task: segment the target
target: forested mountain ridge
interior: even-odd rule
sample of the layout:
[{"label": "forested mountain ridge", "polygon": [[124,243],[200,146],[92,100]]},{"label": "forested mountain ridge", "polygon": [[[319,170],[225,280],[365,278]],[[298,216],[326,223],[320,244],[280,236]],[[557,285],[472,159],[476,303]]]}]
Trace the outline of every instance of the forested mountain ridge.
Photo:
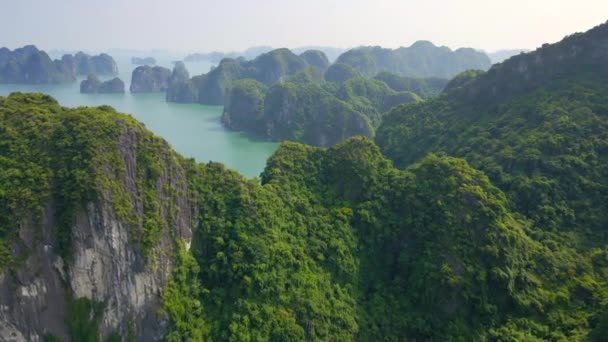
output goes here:
[{"label": "forested mountain ridge", "polygon": [[[230,90],[232,82],[242,79],[254,79],[269,87],[281,81],[286,81],[308,67],[312,67],[323,73],[330,67],[327,56],[320,50],[309,50],[297,55],[288,49],[282,48],[261,54],[252,60],[224,58],[220,61],[218,66],[206,74],[192,77],[190,81],[177,84],[169,91],[177,96],[171,96],[171,101],[182,102],[198,102],[204,104],[223,105],[226,93]],[[458,49],[453,51],[446,47],[437,47],[429,42],[417,42],[410,47],[392,50],[378,47],[363,47],[350,50],[342,54],[334,64],[339,65],[348,65],[363,76],[370,78],[383,71],[412,78],[439,78],[448,79],[460,72],[469,69],[488,69],[491,64],[487,55],[472,49]],[[184,93],[183,99],[180,92]],[[196,99],[192,100],[194,94]]]},{"label": "forested mountain ridge", "polygon": [[525,53],[531,51],[528,49],[503,49],[498,51],[488,52],[486,50],[486,53],[491,60],[493,64],[502,62],[507,59],[511,57],[521,53]]},{"label": "forested mountain ridge", "polygon": [[[168,92],[175,94],[167,100],[179,102],[197,102],[202,104],[223,105],[226,93],[231,87],[232,82],[242,79],[250,78],[270,86],[293,75],[308,66],[307,62],[287,49],[277,49],[260,55],[253,60],[249,61],[241,59],[223,58],[218,66],[206,74],[192,77],[190,80],[176,83],[170,86]],[[186,95],[182,96],[178,90],[185,91]],[[322,59],[328,60],[321,52]]]},{"label": "forested mountain ridge", "polygon": [[520,54],[495,65],[486,73],[482,73],[459,92],[448,85],[449,92],[453,97],[468,97],[478,100],[485,96],[489,101],[494,102],[498,99],[522,94],[540,88],[550,88],[552,82],[564,80],[568,78],[586,79],[597,73],[603,74],[608,56],[608,25],[604,24],[591,29],[587,32],[573,34],[554,44],[545,44],[540,48],[534,51]]},{"label": "forested mountain ridge", "polygon": [[[269,162],[259,182],[244,179],[220,164],[196,164],[173,153],[166,144],[130,118],[107,107],[66,109],[44,95],[14,94],[0,100],[4,136],[20,133],[20,139],[3,139],[2,162],[15,180],[1,179],[0,199],[6,204],[2,218],[3,274],[0,280],[5,305],[0,312],[0,322],[17,341],[40,338],[91,340],[127,338],[176,341],[185,339],[244,340],[366,340],[411,338],[422,339],[487,339],[501,336],[582,337],[592,329],[586,325],[565,326],[539,313],[553,308],[542,300],[548,291],[557,291],[567,277],[575,288],[596,286],[605,255],[598,249],[590,260],[566,250],[555,256],[534,238],[538,233],[528,221],[510,211],[506,196],[463,160],[431,155],[405,170],[396,170],[370,139],[352,138],[327,150],[284,142]],[[588,304],[584,296],[574,293],[572,299],[555,307],[563,310],[588,309],[593,321],[602,303]],[[559,267],[555,274],[546,274],[546,267]],[[574,257],[575,264],[564,263],[563,256]],[[142,292],[143,281],[154,290]],[[572,279],[573,266],[582,274]]]},{"label": "forested mountain ridge", "polygon": [[429,60],[440,68],[449,68],[460,59],[466,61],[459,68],[470,62],[475,66],[481,65],[470,61],[474,59],[465,48],[453,52],[446,48],[437,48],[428,42],[420,42],[408,49],[384,50],[380,52],[391,55],[395,65],[362,70],[353,56],[367,50],[363,48],[347,52],[332,66],[323,52],[316,50],[308,50],[297,56],[287,49],[277,49],[261,55],[251,61],[240,59],[223,59],[218,66],[209,73],[171,84],[167,90],[167,101],[184,102],[198,102],[203,104],[224,105],[223,124],[231,129],[252,133],[260,137],[276,141],[292,140],[320,146],[331,146],[351,136],[360,135],[372,137],[383,113],[398,104],[417,101],[438,94],[448,81],[438,78],[419,79],[404,77],[386,72],[387,68],[401,72],[401,58],[407,55],[411,63],[406,67],[422,74],[427,73],[426,66],[418,63],[422,52],[433,55],[441,51],[440,56]]},{"label": "forested mountain ridge", "polygon": [[[405,336],[412,339],[581,339],[591,332],[601,335],[608,253],[599,247],[582,253],[557,235],[543,231],[512,209],[507,196],[464,160],[432,154],[402,170],[395,169],[370,139],[354,137],[327,150],[294,143],[284,143],[270,160],[259,182],[245,179],[220,164],[196,164],[171,152],[167,145],[130,118],[107,107],[65,109],[45,95],[15,94],[0,100],[4,135],[21,134],[19,139],[3,139],[2,162],[13,178],[1,180],[3,264],[0,321],[8,335],[19,341],[38,338],[84,340],[135,339],[180,341],[184,339],[243,340],[399,340]],[[152,291],[141,290],[144,282]]]},{"label": "forested mountain ridge", "polygon": [[376,140],[383,151],[402,168],[431,152],[444,151],[450,155],[464,157],[475,167],[485,171],[492,181],[508,193],[516,207],[546,229],[592,231],[589,241],[596,241],[608,221],[605,208],[606,187],[604,182],[608,160],[606,153],[606,129],[608,125],[608,82],[608,25],[603,24],[583,34],[570,35],[558,43],[545,46],[531,53],[519,55],[493,67],[487,73],[467,74],[458,77],[448,84],[442,96],[417,105],[400,107],[388,114],[378,130]]},{"label": "forested mountain ridge", "polygon": [[372,79],[366,78],[348,65],[337,63],[329,66],[323,75],[321,67],[327,66],[319,52],[309,51],[316,61],[315,66],[309,66],[300,70],[289,78],[269,87],[252,79],[243,79],[231,82],[231,87],[226,91],[222,123],[230,129],[251,133],[264,138],[276,141],[292,140],[318,146],[332,146],[352,136],[360,135],[372,137],[381,120],[384,113],[393,107],[403,103],[415,102],[439,94],[449,81],[437,78],[420,79],[404,77],[382,71]]},{"label": "forested mountain ridge", "polygon": [[407,77],[424,78],[432,77],[451,78],[463,71],[470,69],[478,69],[487,70],[492,64],[489,58],[485,53],[469,48],[461,48],[453,51],[446,46],[438,47],[428,41],[417,41],[409,47],[401,47],[397,49],[390,49],[378,47],[362,47],[353,49],[343,53],[335,62],[349,65],[367,77],[372,77],[380,72],[385,71]]}]

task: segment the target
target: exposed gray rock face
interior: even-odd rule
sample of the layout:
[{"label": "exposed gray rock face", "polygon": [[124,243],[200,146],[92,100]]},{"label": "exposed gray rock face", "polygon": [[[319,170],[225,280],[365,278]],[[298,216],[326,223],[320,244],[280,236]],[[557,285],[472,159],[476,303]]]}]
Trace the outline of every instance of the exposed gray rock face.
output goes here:
[{"label": "exposed gray rock face", "polygon": [[130,87],[130,91],[134,93],[161,92],[166,91],[169,86],[172,73],[169,69],[157,66],[152,67],[147,65],[135,68],[132,74],[132,79]]},{"label": "exposed gray rock face", "polygon": [[[103,340],[114,332],[126,337],[131,323],[137,341],[161,340],[167,329],[166,319],[160,312],[163,291],[173,271],[177,239],[181,239],[190,245],[193,210],[189,199],[185,172],[179,164],[171,162],[172,155],[168,153],[161,156],[162,172],[156,183],[158,200],[161,205],[160,214],[169,223],[169,228],[162,231],[159,242],[150,250],[148,258],[132,242],[129,234],[141,228],[141,224],[134,226],[129,225],[119,219],[112,204],[112,193],[101,192],[97,201],[89,203],[77,213],[72,229],[72,258],[68,261],[62,259],[56,250],[57,243],[53,229],[55,222],[55,205],[49,202],[40,222],[31,222],[22,226],[20,232],[20,242],[32,252],[16,271],[6,271],[0,275],[0,341],[44,341],[44,334],[51,334],[68,341],[68,333],[65,321],[68,304],[67,296],[69,292],[76,298],[84,297],[105,304],[100,330]],[[126,128],[120,138],[120,156],[125,160],[126,168],[121,172],[123,185],[131,199],[136,215],[142,219],[144,211],[137,182],[137,132]],[[100,172],[117,173],[106,164]]]},{"label": "exposed gray rock face", "polygon": [[[19,233],[21,240],[26,247],[32,250],[31,254],[17,272],[6,271],[0,275],[0,335],[0,341],[42,341],[43,334],[50,333],[63,339],[67,339],[67,331],[64,321],[67,305],[63,284],[65,280],[63,274],[63,262],[56,254],[52,246],[56,244],[53,232],[54,220],[54,206],[50,203],[46,208],[42,219],[39,225],[29,223],[22,226]],[[34,236],[39,233],[42,239],[37,248],[34,248]]]}]

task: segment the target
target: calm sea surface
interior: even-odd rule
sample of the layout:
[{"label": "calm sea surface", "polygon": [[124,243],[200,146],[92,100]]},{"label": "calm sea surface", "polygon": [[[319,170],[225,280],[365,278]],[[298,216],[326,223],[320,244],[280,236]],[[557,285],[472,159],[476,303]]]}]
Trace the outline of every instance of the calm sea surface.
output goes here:
[{"label": "calm sea surface", "polygon": [[[229,131],[222,126],[220,119],[223,110],[222,106],[206,106],[195,104],[166,103],[164,93],[144,94],[132,94],[128,92],[132,70],[137,66],[130,64],[130,57],[114,56],[119,68],[120,78],[125,82],[126,94],[79,94],[79,82],[59,85],[14,85],[0,84],[0,97],[15,91],[28,92],[40,92],[48,94],[58,100],[61,105],[69,107],[109,105],[121,112],[130,114],[155,133],[168,141],[176,151],[187,157],[194,157],[198,162],[219,161],[250,178],[259,175],[263,169],[267,159],[277,148],[276,143],[253,139],[245,134]],[[202,62],[200,63],[185,63],[191,76],[209,71],[211,64]],[[156,57],[158,65],[172,68],[170,57]]]}]

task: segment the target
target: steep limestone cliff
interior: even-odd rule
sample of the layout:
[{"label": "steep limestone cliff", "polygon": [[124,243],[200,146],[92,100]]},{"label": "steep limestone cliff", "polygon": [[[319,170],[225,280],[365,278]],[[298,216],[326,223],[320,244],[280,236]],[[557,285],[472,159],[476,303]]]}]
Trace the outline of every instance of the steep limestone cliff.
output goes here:
[{"label": "steep limestone cliff", "polygon": [[[68,228],[62,231],[61,223],[67,202],[54,192],[61,193],[59,176],[49,177],[50,195],[42,197],[40,213],[34,210],[15,228],[15,234],[10,234],[12,262],[4,266],[0,278],[0,341],[43,341],[45,336],[54,336],[66,340],[78,340],[78,330],[73,324],[92,327],[104,339],[114,333],[144,341],[161,339],[166,333],[168,319],[162,312],[162,293],[172,275],[178,240],[190,244],[194,210],[189,196],[185,165],[164,141],[152,135],[132,119],[107,108],[69,110],[47,102],[45,110],[35,116],[39,120],[50,120],[52,137],[67,126],[82,148],[95,150],[96,156],[90,163],[93,195],[83,202],[72,205]],[[7,98],[0,98],[0,112],[7,116],[16,108],[26,103],[51,100],[39,98],[43,95],[15,94]],[[49,157],[56,166],[52,173],[77,171],[73,164],[62,165],[62,158],[54,155],[52,149],[33,139],[30,143],[41,154]],[[95,310],[86,310],[83,318],[79,316],[78,303],[88,303],[101,308],[101,315],[94,314]],[[68,153],[68,159],[75,160],[81,152]],[[75,121],[83,125],[71,125]]]},{"label": "steep limestone cliff", "polygon": [[71,70],[63,68],[58,61],[53,62],[46,52],[39,50],[35,45],[28,45],[12,51],[6,48],[0,48],[0,83],[35,84],[54,84],[74,81],[76,79]]},{"label": "steep limestone cliff", "polygon": [[90,74],[87,78],[80,83],[80,92],[92,94],[97,93],[125,93],[125,87],[124,83],[121,79],[116,77],[110,80],[103,82],[94,74]]},{"label": "steep limestone cliff", "polygon": [[152,67],[147,65],[137,67],[133,70],[130,88],[131,93],[163,92],[167,90],[170,84],[170,78],[172,74],[171,70],[163,67],[157,66]]}]

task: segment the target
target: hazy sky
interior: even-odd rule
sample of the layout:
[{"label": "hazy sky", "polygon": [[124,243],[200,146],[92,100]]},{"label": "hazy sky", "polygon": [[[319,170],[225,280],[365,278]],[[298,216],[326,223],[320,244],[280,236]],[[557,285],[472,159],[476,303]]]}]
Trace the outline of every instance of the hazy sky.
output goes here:
[{"label": "hazy sky", "polygon": [[379,45],[387,47],[408,46],[415,41],[423,39],[452,47],[471,47],[490,50],[505,48],[534,48],[545,42],[554,42],[571,33],[585,30],[608,20],[608,0],[464,0],[460,1],[438,0],[252,0],[0,0],[0,45],[12,48],[33,43],[44,49],[57,48],[99,50],[110,48],[124,48],[143,49],[156,48],[185,51],[239,50],[255,45],[269,45],[275,47],[293,47],[311,45],[347,47],[362,45]]}]

